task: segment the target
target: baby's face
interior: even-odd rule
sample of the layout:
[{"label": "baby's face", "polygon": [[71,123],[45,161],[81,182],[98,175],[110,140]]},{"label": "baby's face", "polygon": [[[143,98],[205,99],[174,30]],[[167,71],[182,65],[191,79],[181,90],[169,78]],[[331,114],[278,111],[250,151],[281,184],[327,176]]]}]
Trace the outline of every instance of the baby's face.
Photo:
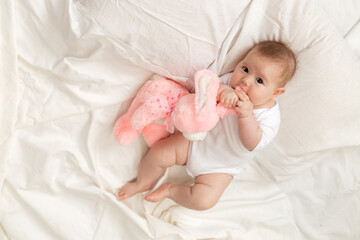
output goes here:
[{"label": "baby's face", "polygon": [[275,104],[274,98],[279,95],[285,91],[284,88],[280,88],[279,84],[281,80],[282,67],[277,63],[273,61],[267,57],[262,56],[255,50],[251,50],[247,55],[237,66],[231,77],[231,87],[238,90],[246,92],[250,99],[253,104],[254,108],[258,108],[271,107]]}]

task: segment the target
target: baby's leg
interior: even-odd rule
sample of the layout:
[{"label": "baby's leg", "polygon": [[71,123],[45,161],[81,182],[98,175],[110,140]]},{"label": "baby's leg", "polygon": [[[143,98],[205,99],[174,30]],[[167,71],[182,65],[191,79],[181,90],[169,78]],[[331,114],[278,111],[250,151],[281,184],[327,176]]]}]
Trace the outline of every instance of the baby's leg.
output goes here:
[{"label": "baby's leg", "polygon": [[165,169],[176,164],[179,165],[183,165],[186,163],[188,150],[189,146],[189,141],[179,132],[159,141],[151,148],[149,150],[143,159],[141,160],[136,180],[129,182],[119,189],[118,195],[121,200],[125,199],[132,196],[137,193],[146,191],[151,189],[157,181],[164,173]]},{"label": "baby's leg", "polygon": [[147,200],[150,201],[159,201],[167,197],[173,200],[180,205],[190,209],[201,210],[205,210],[211,208],[216,204],[226,188],[230,183],[233,177],[231,175],[223,173],[215,173],[211,174],[206,174],[196,177],[194,186],[179,185],[173,184],[168,182],[164,184],[157,190],[144,198]]}]

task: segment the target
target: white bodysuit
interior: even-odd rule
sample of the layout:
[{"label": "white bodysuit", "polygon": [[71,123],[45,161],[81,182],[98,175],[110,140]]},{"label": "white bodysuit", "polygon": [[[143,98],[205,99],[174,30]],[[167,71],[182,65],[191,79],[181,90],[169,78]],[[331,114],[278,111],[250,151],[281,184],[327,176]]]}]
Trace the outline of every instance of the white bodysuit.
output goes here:
[{"label": "white bodysuit", "polygon": [[[204,140],[200,142],[191,142],[189,149],[186,167],[188,174],[194,177],[204,174],[213,173],[226,173],[231,175],[235,175],[239,173],[243,165],[251,160],[255,152],[263,148],[274,138],[278,131],[280,124],[280,112],[278,104],[277,102],[276,105],[270,108],[254,109],[254,114],[259,125],[262,130],[262,137],[259,143],[253,151],[247,150],[242,144],[238,132],[238,116],[230,115],[230,114],[221,119],[215,127],[210,131],[208,133]],[[224,84],[230,85],[230,80],[231,74],[228,74],[221,78],[221,80]]]}]

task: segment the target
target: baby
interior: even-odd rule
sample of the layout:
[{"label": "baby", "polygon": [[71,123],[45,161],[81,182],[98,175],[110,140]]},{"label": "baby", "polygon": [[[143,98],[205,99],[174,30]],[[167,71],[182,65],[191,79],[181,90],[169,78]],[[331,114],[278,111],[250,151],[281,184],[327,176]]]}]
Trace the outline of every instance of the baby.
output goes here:
[{"label": "baby", "polygon": [[285,92],[285,83],[292,78],[296,68],[296,61],[293,52],[281,42],[266,41],[257,44],[249,51],[245,57],[237,66],[233,73],[222,76],[217,98],[225,107],[235,108],[238,116],[228,115],[223,119],[211,130],[202,142],[190,142],[178,132],[156,143],[147,153],[140,163],[137,178],[119,189],[118,195],[121,201],[138,193],[152,189],[156,183],[162,176],[167,168],[175,165],[185,165],[188,173],[195,178],[194,186],[179,185],[168,182],[164,183],[156,190],[145,197],[146,200],[156,202],[168,197],[183,207],[198,210],[205,210],[213,207],[218,201],[224,191],[230,183],[234,176],[240,172],[243,165],[251,160],[254,153],[268,144],[276,136],[280,123],[280,112],[275,98]]}]

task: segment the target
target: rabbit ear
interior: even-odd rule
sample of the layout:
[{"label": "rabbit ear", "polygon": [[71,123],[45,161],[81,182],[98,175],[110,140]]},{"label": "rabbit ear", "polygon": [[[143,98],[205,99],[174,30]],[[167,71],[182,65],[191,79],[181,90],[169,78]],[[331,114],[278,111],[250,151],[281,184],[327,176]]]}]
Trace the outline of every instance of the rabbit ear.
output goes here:
[{"label": "rabbit ear", "polygon": [[199,80],[197,84],[198,86],[198,90],[196,93],[196,97],[195,102],[196,100],[195,106],[197,106],[197,111],[200,111],[204,106],[207,100],[207,91],[208,87],[211,83],[212,80],[210,76],[206,75],[203,75]]},{"label": "rabbit ear", "polygon": [[195,96],[194,101],[195,109],[195,113],[198,119],[205,119],[209,116],[215,112],[216,102],[216,97],[219,85],[219,81],[217,75],[208,70],[201,70],[196,73],[194,81],[195,87]]}]

